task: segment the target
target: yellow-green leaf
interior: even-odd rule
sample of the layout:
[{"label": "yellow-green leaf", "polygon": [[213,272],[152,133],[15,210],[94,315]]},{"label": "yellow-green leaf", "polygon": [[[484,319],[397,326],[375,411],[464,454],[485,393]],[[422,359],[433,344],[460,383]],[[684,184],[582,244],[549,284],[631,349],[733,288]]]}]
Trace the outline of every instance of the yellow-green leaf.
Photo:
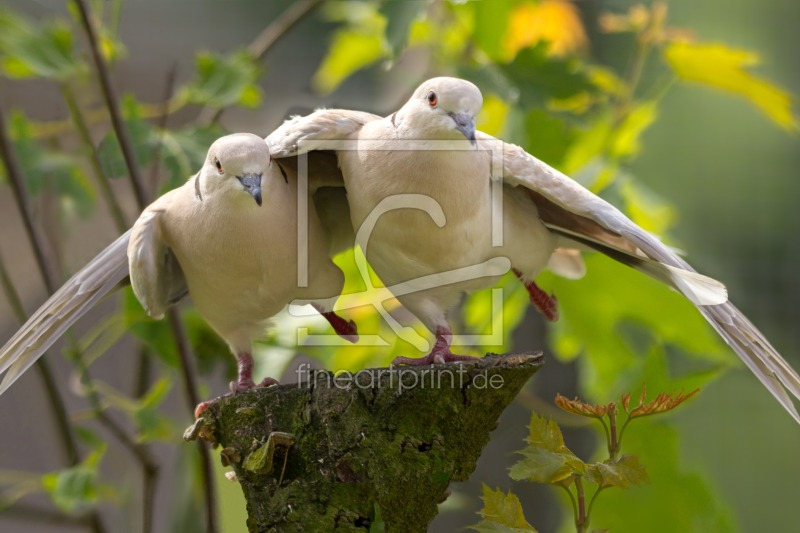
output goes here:
[{"label": "yellow-green leaf", "polygon": [[370,65],[387,56],[387,51],[384,47],[383,28],[379,32],[375,31],[366,32],[354,29],[347,29],[338,31],[334,38],[329,51],[313,78],[312,82],[314,89],[323,94],[332,92],[348,77],[355,72]]},{"label": "yellow-green leaf", "polygon": [[645,467],[642,465],[637,456],[631,455],[623,455],[619,460],[587,465],[586,476],[589,480],[597,484],[603,488],[613,487],[626,488],[648,482],[649,480]]},{"label": "yellow-green leaf", "polygon": [[657,119],[657,104],[654,102],[646,102],[637,106],[627,114],[622,122],[615,130],[609,148],[609,155],[613,158],[620,158],[630,156],[636,156],[639,152],[641,148],[639,140],[642,133]]},{"label": "yellow-green leaf", "polygon": [[484,502],[484,506],[480,513],[483,519],[480,523],[470,528],[483,533],[536,533],[535,529],[526,520],[518,497],[510,491],[507,495],[500,489],[493,490],[484,484],[482,498]]},{"label": "yellow-green leaf", "polygon": [[672,67],[679,78],[685,81],[701,83],[745,97],[782,128],[789,130],[797,130],[797,123],[792,111],[792,99],[789,93],[773,84],[748,72],[745,68],[757,65],[759,60],[757,55],[749,51],[729,48],[720,44],[675,42],[669,45],[664,52],[666,60]]}]

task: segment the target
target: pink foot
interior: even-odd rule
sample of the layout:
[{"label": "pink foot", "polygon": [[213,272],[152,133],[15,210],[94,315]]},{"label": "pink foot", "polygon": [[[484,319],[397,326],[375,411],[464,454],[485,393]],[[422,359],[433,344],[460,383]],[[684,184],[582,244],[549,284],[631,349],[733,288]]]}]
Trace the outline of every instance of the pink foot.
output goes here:
[{"label": "pink foot", "polygon": [[514,269],[513,271],[518,278],[525,286],[529,294],[530,299],[536,309],[540,311],[548,321],[555,321],[559,319],[558,302],[555,294],[548,294],[532,281],[526,281],[519,270]]},{"label": "pink foot", "polygon": [[449,347],[452,336],[452,332],[448,328],[438,327],[436,333],[436,342],[431,352],[426,356],[421,358],[401,357],[397,357],[392,361],[392,365],[398,365],[421,366],[437,364],[443,364],[449,362],[463,362],[474,361],[480,359],[479,357],[453,354]]},{"label": "pink foot", "polygon": [[315,305],[315,307],[320,313],[330,324],[338,335],[348,341],[354,343],[358,341],[358,333],[356,323],[352,320],[348,321],[338,315],[332,311],[323,311],[321,307]]}]

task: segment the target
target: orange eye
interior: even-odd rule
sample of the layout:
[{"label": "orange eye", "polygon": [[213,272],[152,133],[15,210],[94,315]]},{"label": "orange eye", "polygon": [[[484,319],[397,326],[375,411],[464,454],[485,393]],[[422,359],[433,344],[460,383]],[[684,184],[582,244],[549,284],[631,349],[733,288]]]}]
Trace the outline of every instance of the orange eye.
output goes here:
[{"label": "orange eye", "polygon": [[217,169],[220,174],[224,173],[223,168],[219,160],[217,159],[215,159],[215,165]]},{"label": "orange eye", "polygon": [[430,91],[427,96],[427,100],[429,104],[431,107],[435,107],[437,105],[438,99],[437,95],[434,91]]}]

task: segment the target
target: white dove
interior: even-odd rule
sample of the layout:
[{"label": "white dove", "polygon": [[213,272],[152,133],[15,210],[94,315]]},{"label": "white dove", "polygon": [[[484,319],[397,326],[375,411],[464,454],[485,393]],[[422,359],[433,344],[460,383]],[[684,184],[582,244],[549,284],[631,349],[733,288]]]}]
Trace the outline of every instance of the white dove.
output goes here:
[{"label": "white dove", "polygon": [[[331,150],[336,151],[350,206],[353,227],[358,230],[366,219],[373,226],[365,254],[380,278],[390,287],[437,273],[452,272],[499,257],[509,258],[510,267],[529,290],[532,302],[551,320],[557,319],[556,301],[532,281],[546,265],[561,275],[579,277],[584,265],[573,249],[589,247],[660,280],[686,296],[799,424],[800,418],[788,393],[800,399],[800,377],[741,312],[728,302],[725,287],[717,281],[696,273],[686,262],[610,204],[515,145],[505,143],[475,129],[475,118],[482,105],[482,96],[476,85],[464,80],[442,77],[423,82],[400,110],[384,118],[367,113],[344,110],[319,110],[305,117],[292,117],[266,139],[274,159],[308,152]],[[456,304],[463,291],[494,285],[497,277],[484,277],[396,295],[436,336],[431,354],[421,359],[398,358],[395,363],[426,364],[468,359],[450,352],[452,333],[446,315]],[[409,194],[434,200],[442,210],[445,221],[433,220],[430,208],[420,199],[417,209],[387,209],[386,202],[394,198],[407,199]],[[377,206],[381,216],[371,215]]]},{"label": "white dove", "polygon": [[[162,318],[167,308],[188,293],[200,314],[227,343],[238,361],[238,379],[230,384],[232,393],[256,387],[252,377],[252,341],[263,332],[267,321],[293,300],[325,302],[340,294],[345,277],[329,258],[331,234],[324,228],[313,205],[308,207],[307,238],[298,249],[298,185],[292,165],[272,166],[268,147],[262,138],[251,134],[232,134],[213,142],[202,169],[182,186],[163,195],[144,210],[130,231],[121,236],[54,293],[0,350],[0,372],[6,372],[0,385],[1,394],[78,319],[129,276],[135,294],[151,318]],[[356,325],[343,319],[321,303],[316,306],[338,334],[351,341],[357,340]],[[313,174],[323,176],[336,172],[335,161],[316,158]],[[298,283],[298,259],[300,250],[307,254],[307,287]],[[311,198],[319,183],[313,183],[309,194],[301,198]],[[263,386],[275,383],[275,379],[267,378],[259,384]]]}]

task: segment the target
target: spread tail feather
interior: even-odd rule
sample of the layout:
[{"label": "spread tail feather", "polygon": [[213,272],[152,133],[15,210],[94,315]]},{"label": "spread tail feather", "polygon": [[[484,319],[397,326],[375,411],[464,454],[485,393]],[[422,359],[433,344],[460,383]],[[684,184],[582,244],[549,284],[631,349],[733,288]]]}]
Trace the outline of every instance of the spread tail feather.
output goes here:
[{"label": "spread tail feather", "polygon": [[0,373],[5,372],[0,387],[0,395],[4,392],[71,326],[100,300],[128,276],[127,248],[130,230],[117,239],[77,273],[47,300],[0,350]]}]

